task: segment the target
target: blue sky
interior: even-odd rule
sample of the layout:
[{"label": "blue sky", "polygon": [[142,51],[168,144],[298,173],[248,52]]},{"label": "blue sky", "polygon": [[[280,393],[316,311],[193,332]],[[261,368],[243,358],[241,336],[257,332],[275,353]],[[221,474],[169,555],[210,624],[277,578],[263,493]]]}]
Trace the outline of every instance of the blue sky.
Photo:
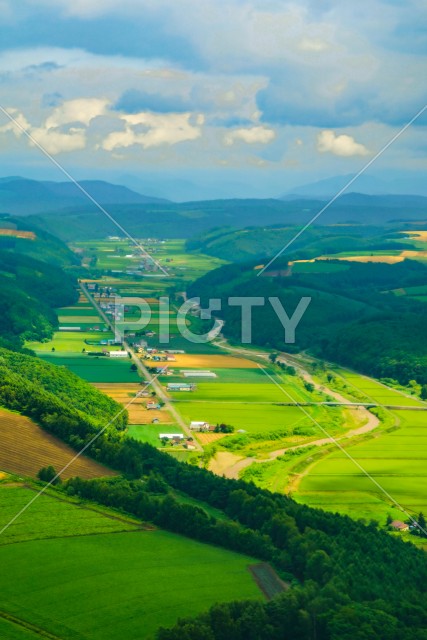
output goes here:
[{"label": "blue sky", "polygon": [[[169,197],[253,195],[274,196],[307,182],[358,171],[427,101],[427,6],[425,0],[398,2],[394,0],[303,0],[297,3],[278,0],[33,0],[0,0],[0,67],[1,103],[49,153],[79,178],[105,178],[159,193],[163,187]],[[375,164],[370,173],[413,185],[414,179],[426,170],[427,118],[426,113]],[[17,174],[40,178],[60,179],[60,175],[2,114],[0,120],[0,174]]]}]

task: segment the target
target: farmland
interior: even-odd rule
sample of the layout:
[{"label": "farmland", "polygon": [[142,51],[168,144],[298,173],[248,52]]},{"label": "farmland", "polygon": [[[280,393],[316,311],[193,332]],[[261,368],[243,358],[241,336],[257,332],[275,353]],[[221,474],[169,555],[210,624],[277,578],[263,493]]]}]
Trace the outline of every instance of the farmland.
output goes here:
[{"label": "farmland", "polygon": [[127,358],[118,360],[109,358],[104,356],[96,357],[92,357],[85,355],[66,356],[56,353],[40,353],[40,357],[44,360],[52,364],[66,367],[80,377],[89,382],[105,383],[114,382],[138,382],[140,379],[137,371],[131,371],[131,361]]},{"label": "farmland", "polygon": [[[25,416],[0,409],[0,469],[15,473],[35,477],[40,468],[52,465],[58,471],[68,463],[75,455],[75,451],[55,437],[49,434]],[[68,478],[77,475],[87,478],[112,475],[112,471],[88,458],[81,456],[63,473],[63,478]]]},{"label": "farmland", "polygon": [[[112,640],[118,638],[150,638],[159,625],[170,626],[180,617],[202,612],[215,602],[243,598],[263,599],[248,569],[254,559],[158,530],[144,530],[141,523],[106,510],[90,508],[44,495],[39,498],[21,520],[10,526],[0,548],[2,611],[62,638],[89,637],[94,640]],[[6,519],[17,504],[25,504],[33,493],[30,489],[0,485],[0,499]],[[61,580],[57,579],[59,564],[61,568]],[[14,580],[8,579],[13,571]],[[18,640],[26,637],[17,635]]]},{"label": "farmland", "polygon": [[[349,393],[356,393],[380,404],[407,406],[409,410],[394,410],[389,413],[396,425],[383,432],[381,436],[348,448],[347,453],[400,504],[410,513],[414,515],[427,510],[427,496],[425,490],[426,463],[427,459],[425,444],[427,444],[426,413],[419,411],[410,411],[410,407],[420,407],[424,405],[421,401],[385,386],[376,381],[336,367],[334,370],[344,382]],[[304,472],[298,485],[297,499],[313,506],[320,506],[359,517],[385,520],[388,512],[402,519],[402,514],[391,501],[343,452],[335,451],[312,465]]]}]

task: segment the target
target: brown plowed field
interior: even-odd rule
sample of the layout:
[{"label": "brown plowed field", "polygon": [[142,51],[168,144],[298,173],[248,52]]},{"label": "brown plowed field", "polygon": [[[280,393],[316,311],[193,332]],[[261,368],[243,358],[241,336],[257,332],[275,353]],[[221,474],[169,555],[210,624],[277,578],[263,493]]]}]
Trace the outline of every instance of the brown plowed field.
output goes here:
[{"label": "brown plowed field", "polygon": [[[58,471],[66,465],[74,456],[76,452],[60,440],[46,432],[28,418],[23,416],[0,409],[0,469],[13,473],[34,477],[41,468],[51,465]],[[115,475],[113,471],[86,457],[82,456],[75,460],[65,472],[62,477],[66,479],[75,476],[79,476],[83,478],[92,478],[110,475]]]}]

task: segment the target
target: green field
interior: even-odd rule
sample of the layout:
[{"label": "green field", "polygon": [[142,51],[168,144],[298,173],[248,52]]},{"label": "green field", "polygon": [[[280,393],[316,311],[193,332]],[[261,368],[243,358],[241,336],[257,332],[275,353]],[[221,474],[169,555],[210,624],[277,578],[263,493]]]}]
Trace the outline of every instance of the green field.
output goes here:
[{"label": "green field", "polygon": [[[359,445],[349,447],[347,451],[390,495],[410,513],[414,515],[427,511],[427,412],[409,411],[394,411],[399,421],[399,428],[390,431]],[[338,450],[310,467],[308,474],[303,477],[299,488],[298,499],[315,506],[321,496],[324,508],[332,509],[358,517],[371,517],[383,521],[392,506],[392,501],[350,460]],[[347,499],[355,493],[357,499],[353,500],[350,508]]]},{"label": "green field", "polygon": [[182,433],[182,429],[178,426],[166,424],[150,424],[148,425],[129,425],[127,435],[139,441],[148,443],[156,447],[162,446],[158,435],[161,433]]},{"label": "green field", "polygon": [[[5,533],[10,536],[0,548],[2,611],[62,638],[105,640],[151,638],[159,626],[172,626],[178,618],[195,615],[208,609],[213,603],[247,598],[262,599],[262,595],[248,570],[248,565],[257,562],[248,557],[159,530],[142,530],[128,518],[112,517],[110,510],[95,512],[49,496],[41,496]],[[0,499],[7,506],[1,517],[5,521],[35,494],[32,490],[0,486]],[[0,618],[0,638],[30,640],[35,636]],[[19,497],[12,507],[10,495]]]},{"label": "green field", "polygon": [[57,352],[72,353],[81,353],[83,348],[87,351],[96,351],[106,347],[85,344],[85,340],[95,341],[106,340],[110,339],[114,337],[111,332],[87,332],[71,331],[69,332],[55,332],[53,339],[43,343],[37,342],[30,342],[26,343],[27,347],[37,352],[51,352],[53,347]]},{"label": "green field", "polygon": [[[88,535],[96,533],[113,533],[111,532],[137,530],[140,525],[132,518],[115,519],[108,517],[111,512],[105,509],[101,510],[90,509],[76,504],[70,500],[60,500],[44,493],[36,501],[34,508],[30,508],[12,525],[0,536],[0,546],[30,540],[57,537],[66,537],[70,535]],[[0,483],[0,530],[15,515],[36,495],[36,491],[22,486],[7,487],[7,482]]]},{"label": "green field", "polygon": [[52,353],[46,354],[40,352],[40,357],[44,360],[52,364],[59,366],[65,366],[70,370],[88,382],[139,382],[140,378],[137,371],[131,371],[131,362],[129,358],[119,359],[111,359],[107,357],[99,357],[83,356],[67,357],[60,354]]}]

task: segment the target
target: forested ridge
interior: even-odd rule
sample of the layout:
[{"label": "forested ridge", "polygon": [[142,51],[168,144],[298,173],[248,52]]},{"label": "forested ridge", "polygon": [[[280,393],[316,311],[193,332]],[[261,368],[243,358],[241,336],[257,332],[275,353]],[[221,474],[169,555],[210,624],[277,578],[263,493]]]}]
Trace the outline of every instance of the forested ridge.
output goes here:
[{"label": "forested ridge", "polygon": [[0,303],[2,310],[0,317],[0,345],[8,348],[19,349],[23,346],[25,340],[42,340],[51,337],[54,330],[58,325],[57,316],[53,308],[70,304],[76,301],[78,296],[75,285],[75,279],[57,266],[40,261],[28,256],[6,250],[0,250]]},{"label": "forested ridge", "polygon": [[[394,264],[340,262],[340,271],[316,273],[300,273],[279,277],[257,277],[253,263],[242,265],[227,265],[207,274],[191,285],[188,295],[202,297],[202,307],[208,304],[209,298],[222,298],[221,316],[226,322],[222,333],[238,343],[241,333],[241,308],[227,305],[228,296],[243,296],[278,297],[290,317],[303,296],[312,298],[310,304],[297,328],[295,344],[286,344],[282,325],[268,302],[262,307],[255,307],[252,312],[252,339],[254,344],[287,351],[311,350],[315,355],[349,366],[369,375],[392,378],[403,384],[415,379],[420,384],[427,384],[427,328],[425,303],[405,296],[400,297],[392,293],[394,289],[427,284],[427,266],[414,261],[407,260]],[[278,261],[274,269],[286,269],[286,262]]]}]

